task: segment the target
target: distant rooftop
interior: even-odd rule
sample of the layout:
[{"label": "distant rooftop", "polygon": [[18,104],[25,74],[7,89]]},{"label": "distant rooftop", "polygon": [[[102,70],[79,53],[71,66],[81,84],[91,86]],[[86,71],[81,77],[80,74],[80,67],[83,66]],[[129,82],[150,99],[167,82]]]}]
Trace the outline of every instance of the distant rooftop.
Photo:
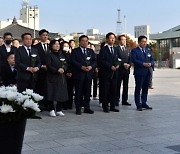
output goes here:
[{"label": "distant rooftop", "polygon": [[164,31],[161,33],[154,34],[150,34],[150,39],[153,40],[160,40],[167,39],[176,38],[180,38],[180,25],[177,26],[168,30]]},{"label": "distant rooftop", "polygon": [[[18,24],[16,18],[14,18],[12,24],[2,29],[0,29],[0,36],[3,36],[4,33],[8,32],[12,33],[13,37],[14,38],[21,39],[21,36],[22,34],[27,32],[32,34],[32,37],[34,33],[34,29],[31,29],[27,27],[22,26]],[[49,36],[50,38],[54,38],[58,36],[58,33],[51,33],[50,31]],[[38,33],[40,32],[37,30],[35,30],[36,36],[37,38],[39,35]]]}]

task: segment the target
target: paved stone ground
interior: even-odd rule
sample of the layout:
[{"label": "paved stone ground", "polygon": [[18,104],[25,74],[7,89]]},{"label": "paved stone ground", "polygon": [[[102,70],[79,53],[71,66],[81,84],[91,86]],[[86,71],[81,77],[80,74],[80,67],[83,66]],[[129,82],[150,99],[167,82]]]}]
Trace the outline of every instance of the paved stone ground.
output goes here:
[{"label": "paved stone ground", "polygon": [[175,154],[180,153],[180,79],[180,70],[164,69],[157,69],[154,73],[154,80],[153,78],[154,89],[149,91],[149,99],[148,104],[152,106],[154,110],[140,112],[136,111],[133,99],[134,85],[134,80],[133,75],[131,75],[129,93],[129,102],[133,104],[132,107],[125,107],[120,105],[120,113],[103,113],[101,108],[98,105],[98,101],[92,101],[92,109],[95,110],[95,114],[91,115],[83,114],[80,116],[75,115],[75,110],[69,111],[65,111],[65,117],[60,117],[50,118],[48,112],[40,113],[42,120],[28,120],[27,125],[24,142],[22,154],[79,154],[83,153],[94,154],[94,153],[101,154],[155,154]]}]

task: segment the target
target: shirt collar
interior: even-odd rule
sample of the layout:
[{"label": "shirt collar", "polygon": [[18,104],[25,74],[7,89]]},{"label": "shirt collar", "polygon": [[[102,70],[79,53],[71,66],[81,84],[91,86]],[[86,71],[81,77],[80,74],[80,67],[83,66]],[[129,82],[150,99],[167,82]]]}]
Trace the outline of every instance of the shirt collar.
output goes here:
[{"label": "shirt collar", "polygon": [[11,48],[11,44],[12,45],[11,43],[8,47],[4,42],[5,47],[7,48]]},{"label": "shirt collar", "polygon": [[146,49],[142,50],[144,49],[139,46],[140,49],[143,53],[145,50]]},{"label": "shirt collar", "polygon": [[28,47],[24,45],[22,46],[24,46],[26,50],[31,49],[31,45],[30,47]]},{"label": "shirt collar", "polygon": [[82,51],[83,53],[84,51],[84,49],[87,50],[87,48],[84,48],[80,46],[80,47]]},{"label": "shirt collar", "polygon": [[47,43],[45,42],[41,42],[42,45],[45,45],[43,44],[47,45]]},{"label": "shirt collar", "polygon": [[108,44],[106,45],[110,48],[115,46],[112,45],[112,46]]}]

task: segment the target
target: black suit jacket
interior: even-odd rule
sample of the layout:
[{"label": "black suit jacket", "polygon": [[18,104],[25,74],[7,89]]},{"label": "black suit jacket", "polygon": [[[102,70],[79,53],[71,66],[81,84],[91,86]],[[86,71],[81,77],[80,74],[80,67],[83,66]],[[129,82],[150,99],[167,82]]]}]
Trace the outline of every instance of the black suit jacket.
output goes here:
[{"label": "black suit jacket", "polygon": [[130,64],[131,66],[130,55],[130,49],[127,47],[125,47],[125,51],[122,51],[121,47],[119,45],[115,48],[117,48],[122,61],[122,62],[119,68],[119,72],[120,74],[125,73],[130,73],[130,67],[129,69],[125,69],[124,67],[124,63]]},{"label": "black suit jacket", "polygon": [[16,83],[16,78],[17,72],[15,68],[14,69],[12,72],[11,68],[9,64],[6,64],[1,67],[2,73],[1,71],[2,79],[2,83],[4,86],[8,86],[12,84],[16,84],[17,82]]},{"label": "black suit jacket", "polygon": [[113,72],[111,68],[112,66],[116,66],[118,59],[119,58],[121,58],[117,49],[118,48],[114,48],[114,55],[112,55],[110,51],[108,46],[103,47],[100,51],[99,56],[99,64],[101,72],[102,79],[103,78],[109,79],[113,77],[113,78],[117,78],[118,74],[118,73],[117,69],[114,73],[114,74],[113,76]]},{"label": "black suit jacket", "polygon": [[[27,81],[31,80],[32,74],[31,72],[27,71],[27,67],[32,67],[31,57],[28,54],[24,46],[20,47],[19,47],[15,53],[15,60],[17,71],[17,81]],[[38,52],[37,51],[35,48],[31,48],[31,55],[34,54],[36,54],[37,55],[35,63],[35,67],[38,67],[40,70],[41,64],[41,63]]]},{"label": "black suit jacket", "polygon": [[[71,55],[70,58],[70,62],[72,67],[73,73],[73,78],[77,80],[84,80],[86,76],[89,80],[91,80],[93,76],[93,72],[97,65],[96,61],[96,57],[94,52],[93,50],[88,48],[86,49],[87,53],[87,55],[85,58],[85,56],[82,52],[81,48],[79,47],[73,50]],[[89,66],[93,67],[92,68],[92,70],[88,72],[83,71],[81,68],[83,66],[87,66],[86,60],[86,57],[91,57],[90,58],[90,62]]]},{"label": "black suit jacket", "polygon": [[[0,66],[5,65],[3,64],[7,64],[7,55],[8,53],[6,49],[6,46],[3,44],[4,45],[0,46]],[[10,52],[15,53],[15,51],[18,49],[16,47],[12,46],[11,45],[11,49]]]},{"label": "black suit jacket", "polygon": [[47,54],[50,52],[49,48],[49,44],[48,47],[46,52],[45,52],[42,46],[41,42],[38,43],[38,44],[33,47],[36,48],[38,52],[41,62],[42,65],[46,65]]}]

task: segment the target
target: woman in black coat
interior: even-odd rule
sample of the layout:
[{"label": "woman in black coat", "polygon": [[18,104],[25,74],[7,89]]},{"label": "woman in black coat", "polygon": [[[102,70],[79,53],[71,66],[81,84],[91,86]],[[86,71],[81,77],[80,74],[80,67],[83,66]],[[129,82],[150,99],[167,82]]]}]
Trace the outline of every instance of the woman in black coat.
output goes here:
[{"label": "woman in black coat", "polygon": [[[47,57],[47,84],[46,99],[48,100],[49,104],[50,112],[50,116],[54,117],[57,115],[64,116],[64,113],[62,112],[63,102],[65,102],[68,100],[68,96],[67,85],[66,80],[65,73],[67,69],[67,63],[65,57],[60,50],[60,45],[58,41],[56,40],[52,40],[49,47],[51,52],[49,54]],[[54,100],[55,101],[57,102],[56,107],[56,109],[55,109],[54,104]],[[55,111],[56,110],[56,114]]]},{"label": "woman in black coat", "polygon": [[73,95],[74,85],[74,81],[72,75],[72,70],[70,62],[71,51],[72,51],[70,47],[68,42],[64,41],[60,43],[60,49],[61,51],[64,55],[66,59],[68,64],[68,68],[66,72],[66,77],[67,85],[69,100],[63,104],[64,110],[67,109],[72,109],[73,105]]}]

